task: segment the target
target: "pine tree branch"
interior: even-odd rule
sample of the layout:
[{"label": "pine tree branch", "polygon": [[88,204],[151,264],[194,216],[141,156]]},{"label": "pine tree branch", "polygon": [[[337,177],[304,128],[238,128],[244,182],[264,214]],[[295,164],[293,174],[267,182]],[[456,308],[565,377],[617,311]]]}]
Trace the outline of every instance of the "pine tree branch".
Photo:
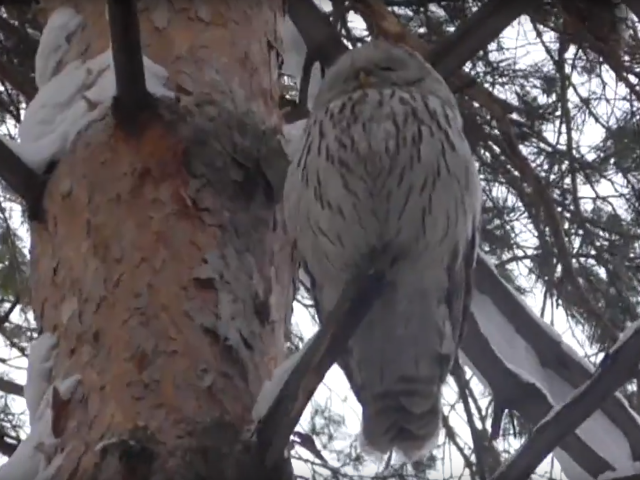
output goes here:
[{"label": "pine tree branch", "polygon": [[[450,35],[445,35],[443,39],[434,44],[429,44],[408,30],[399,20],[380,0],[361,0],[354,5],[367,25],[369,31],[374,32],[375,36],[408,46],[423,56],[445,80],[454,93],[466,92],[482,105],[487,102],[493,107],[511,113],[518,108],[500,98],[479,83],[475,77],[461,69],[479,50],[486,48],[488,44],[473,44],[482,40],[490,42],[503,31],[497,29],[521,8],[520,14],[525,13],[535,0],[526,0],[522,2],[511,2],[505,1],[499,5],[501,9],[495,9],[495,3],[491,10],[498,16],[490,21],[483,20],[490,12],[477,11],[479,17],[471,24],[474,15],[464,22]],[[485,24],[477,24],[479,20],[485,21]],[[459,68],[452,68],[457,64]]]},{"label": "pine tree branch", "polygon": [[560,407],[555,409],[536,426],[530,437],[509,461],[504,464],[492,478],[492,480],[509,480],[518,478],[529,478],[538,466],[567,436],[571,434],[599,408],[603,401],[612,395],[620,388],[635,374],[640,358],[640,322],[630,328],[623,341],[611,350],[604,361],[591,379],[579,389]]},{"label": "pine tree branch", "polygon": [[506,0],[490,0],[483,4],[469,17],[461,22],[452,34],[446,37],[432,48],[427,59],[431,63],[437,66],[438,72],[445,78],[451,76],[459,70],[471,59],[495,40],[507,28],[517,19],[537,5],[543,3],[539,0],[524,0],[520,1]]},{"label": "pine tree branch", "polygon": [[108,0],[108,13],[116,88],[116,93],[112,107],[112,112],[115,122],[124,128],[131,131],[137,127],[142,116],[154,106],[154,98],[147,89],[146,84],[137,5],[136,0]]},{"label": "pine tree branch", "polygon": [[325,69],[330,67],[338,58],[348,50],[338,33],[333,26],[328,16],[317,6],[313,0],[287,0],[286,5],[288,15],[302,37],[306,47],[308,56],[319,62]]},{"label": "pine tree branch", "polygon": [[0,392],[1,392],[22,397],[24,396],[24,390],[23,386],[10,380],[5,379],[0,377]]},{"label": "pine tree branch", "polygon": [[[517,333],[533,350],[542,367],[551,370],[561,379],[572,388],[577,389],[591,378],[593,373],[564,346],[560,338],[551,334],[549,330],[504,281],[488,262],[484,255],[480,255],[477,262],[475,288],[480,294],[488,296]],[[627,438],[634,461],[640,461],[640,428],[637,420],[624,401],[619,395],[613,395],[602,403],[599,408],[622,433]],[[468,340],[462,347],[466,355],[477,346]],[[484,361],[481,351],[477,357],[477,361]],[[480,368],[475,359],[470,359],[476,368]]]},{"label": "pine tree branch", "polygon": [[1,431],[0,433],[0,454],[6,457],[10,457],[18,449],[18,444],[6,440]]},{"label": "pine tree branch", "polygon": [[[471,313],[467,319],[466,332],[462,346],[462,351],[471,364],[478,370],[490,388],[495,402],[506,410],[516,411],[529,425],[536,425],[545,418],[554,407],[553,402],[542,387],[518,374],[496,352],[483,332],[475,315]],[[580,468],[594,478],[605,472],[614,468],[608,460],[604,458],[576,433],[572,432],[562,440],[560,447]],[[547,346],[551,342],[547,336]],[[516,478],[529,478],[527,477],[512,477]]]},{"label": "pine tree branch", "polygon": [[385,6],[381,0],[362,0],[353,4],[371,28],[378,36],[409,45],[424,55],[426,60],[446,79],[456,73],[470,60],[497,38],[510,24],[541,1],[539,0],[525,0],[517,2],[509,0],[490,0],[484,4],[458,26],[452,34],[446,37],[432,47],[427,47],[425,43],[410,33],[406,29]]},{"label": "pine tree branch", "polygon": [[266,413],[258,423],[254,432],[258,449],[264,456],[265,466],[269,468],[277,464],[282,458],[291,436],[311,398],[327,372],[346,348],[348,343],[373,304],[375,299],[379,297],[386,285],[385,274],[388,265],[381,263],[382,251],[377,251],[364,259],[354,275],[347,283],[334,307],[323,320],[321,328],[310,341]]},{"label": "pine tree branch", "polygon": [[4,142],[0,142],[0,177],[13,192],[17,195],[25,202],[30,220],[35,221],[40,221],[43,217],[42,201],[47,182],[47,178],[36,173],[24,163],[20,157],[13,152]]}]

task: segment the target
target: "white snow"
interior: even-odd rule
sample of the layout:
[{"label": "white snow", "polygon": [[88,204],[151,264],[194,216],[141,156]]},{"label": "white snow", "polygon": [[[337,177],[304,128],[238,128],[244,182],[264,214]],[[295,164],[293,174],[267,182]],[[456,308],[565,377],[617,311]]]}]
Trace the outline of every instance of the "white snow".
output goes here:
[{"label": "white snow", "polygon": [[80,375],[74,375],[49,387],[41,403],[34,420],[31,424],[31,430],[28,437],[20,444],[14,453],[5,464],[0,467],[0,480],[49,480],[62,462],[64,452],[56,454],[55,450],[59,440],[55,438],[51,429],[53,411],[51,407],[53,388],[57,389],[62,399],[69,399],[77,387],[80,381]]},{"label": "white snow", "polygon": [[[77,134],[89,125],[107,114],[116,91],[111,49],[86,62],[77,60],[69,64],[40,90],[26,110],[18,131],[20,142],[0,137],[30,168],[39,173],[44,171],[49,162],[65,153],[69,149]],[[144,62],[147,87],[150,93],[158,97],[174,98],[175,94],[164,86],[169,74],[166,70],[145,57]]]},{"label": "white snow", "polygon": [[[472,301],[472,309],[481,330],[496,352],[510,368],[528,381],[536,384],[541,391],[545,393],[555,407],[565,402],[577,390],[552,371],[543,368],[535,352],[517,332],[499,310],[489,297],[476,291]],[[621,471],[627,471],[634,465],[629,444],[625,436],[607,416],[599,410],[578,428],[577,433],[584,441],[617,469]],[[582,480],[590,478],[565,452],[557,449],[554,453],[562,468],[565,476],[570,480]],[[544,326],[554,339],[562,341],[559,334],[539,318],[540,324]],[[580,358],[570,347],[565,344],[566,350],[576,358]],[[465,365],[471,366],[466,358],[461,357]],[[480,375],[479,379],[487,388],[488,386]],[[517,294],[512,290],[515,296],[526,306]],[[626,338],[629,334],[627,330],[622,336]]]},{"label": "white snow", "polygon": [[85,23],[82,17],[73,9],[69,7],[60,7],[52,13],[43,29],[35,59],[35,81],[39,89],[43,88],[56,74],[66,53],[68,52],[72,38]]},{"label": "white snow", "polygon": [[24,390],[24,395],[29,415],[30,424],[32,428],[36,419],[37,413],[48,388],[51,382],[51,376],[53,367],[55,350],[57,346],[57,339],[55,335],[50,333],[44,333],[31,343],[29,354],[27,370],[27,378]]},{"label": "white snow", "polygon": [[299,351],[291,355],[281,364],[274,370],[271,380],[265,381],[263,385],[253,408],[252,413],[253,421],[258,422],[265,415],[273,403],[284,384],[295,366],[315,337],[314,334],[303,346]]}]

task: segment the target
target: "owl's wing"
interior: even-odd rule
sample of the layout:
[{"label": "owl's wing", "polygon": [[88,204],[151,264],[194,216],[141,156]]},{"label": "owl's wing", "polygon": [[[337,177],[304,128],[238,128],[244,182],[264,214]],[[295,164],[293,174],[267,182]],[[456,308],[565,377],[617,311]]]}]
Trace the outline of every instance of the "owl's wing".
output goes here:
[{"label": "owl's wing", "polygon": [[462,262],[459,261],[459,257],[450,262],[448,270],[448,284],[445,301],[449,314],[454,345],[454,350],[449,362],[453,363],[462,344],[465,331],[465,325],[470,314],[474,283],[474,271],[477,257],[479,233],[476,229],[474,229],[462,257]]}]

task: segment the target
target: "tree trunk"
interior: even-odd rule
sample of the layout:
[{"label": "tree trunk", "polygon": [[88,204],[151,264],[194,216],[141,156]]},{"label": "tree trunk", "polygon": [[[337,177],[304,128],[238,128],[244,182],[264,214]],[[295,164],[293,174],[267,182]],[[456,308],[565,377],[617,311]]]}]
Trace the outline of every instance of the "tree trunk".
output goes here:
[{"label": "tree trunk", "polygon": [[[57,332],[60,344],[54,374],[59,378],[81,373],[82,383],[65,412],[56,414],[65,459],[56,479],[150,478],[195,479],[261,478],[248,472],[252,467],[237,449],[243,430],[251,425],[251,411],[258,391],[284,356],[284,329],[291,313],[293,268],[290,246],[281,229],[272,189],[260,167],[262,160],[281,154],[275,134],[280,126],[275,46],[283,9],[281,0],[218,2],[202,0],[154,0],[140,3],[141,38],[145,55],[168,70],[171,85],[180,101],[163,101],[157,115],[150,115],[135,138],[117,129],[110,117],[93,123],[59,163],[46,189],[46,223],[32,225],[32,268],[33,307],[45,330]],[[43,0],[44,17],[63,4],[83,15],[87,26],[72,39],[72,48],[65,61],[88,60],[110,47],[104,2]],[[120,438],[132,439],[138,446],[117,442],[96,451],[99,443]],[[134,456],[152,469],[145,473]]]}]

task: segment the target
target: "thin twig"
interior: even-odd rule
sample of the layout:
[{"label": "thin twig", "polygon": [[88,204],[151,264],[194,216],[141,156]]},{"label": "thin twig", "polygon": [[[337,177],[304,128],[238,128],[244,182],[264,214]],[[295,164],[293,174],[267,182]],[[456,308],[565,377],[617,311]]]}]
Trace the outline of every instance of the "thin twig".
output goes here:
[{"label": "thin twig", "polygon": [[18,295],[17,294],[8,308],[0,317],[0,327],[4,326],[10,319],[10,317],[20,303],[20,296]]},{"label": "thin twig", "polygon": [[471,435],[476,458],[476,472],[480,480],[487,480],[487,467],[484,456],[485,448],[483,444],[483,440],[480,435],[473,416],[473,413],[467,392],[468,385],[464,373],[464,371],[458,359],[456,359],[452,369],[452,376],[457,386]]}]

